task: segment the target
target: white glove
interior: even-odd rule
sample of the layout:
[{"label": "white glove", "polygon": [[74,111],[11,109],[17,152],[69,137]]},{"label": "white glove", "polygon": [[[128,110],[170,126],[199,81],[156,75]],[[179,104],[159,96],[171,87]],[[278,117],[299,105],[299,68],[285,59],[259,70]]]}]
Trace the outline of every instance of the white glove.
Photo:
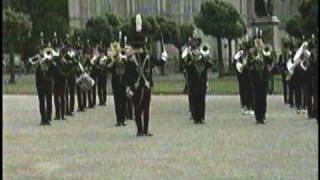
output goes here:
[{"label": "white glove", "polygon": [[166,62],[167,60],[168,55],[166,51],[165,51],[161,53],[161,59]]},{"label": "white glove", "polygon": [[133,96],[133,92],[131,91],[130,87],[126,87],[126,93],[127,97],[132,97]]}]

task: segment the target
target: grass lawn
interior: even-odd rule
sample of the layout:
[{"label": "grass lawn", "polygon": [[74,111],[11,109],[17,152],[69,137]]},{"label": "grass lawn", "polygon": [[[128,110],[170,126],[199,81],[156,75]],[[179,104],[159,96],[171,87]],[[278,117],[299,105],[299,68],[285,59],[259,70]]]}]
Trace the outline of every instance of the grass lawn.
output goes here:
[{"label": "grass lawn", "polygon": [[133,121],[129,121],[126,127],[114,127],[115,119],[112,95],[108,97],[107,106],[100,106],[82,113],[75,113],[75,117],[67,117],[67,121],[54,121],[50,127],[39,126],[40,120],[38,109],[38,101],[36,96],[19,96],[3,95],[3,179],[132,179],[142,180],[157,179],[180,179],[184,180],[207,179],[318,179],[318,123],[314,120],[309,120],[303,115],[297,115],[294,110],[284,105],[281,96],[268,96],[267,125],[257,126],[252,116],[240,116],[239,101],[239,96],[207,96],[206,125],[194,125],[189,119],[187,96],[152,96],[150,129],[154,136],[137,138],[135,125]]},{"label": "grass lawn", "polygon": [[[181,94],[184,88],[185,82],[182,75],[176,75],[172,76],[168,75],[169,76],[159,76],[155,78],[154,82],[153,93],[158,94]],[[33,94],[33,95],[37,94],[35,83],[35,75],[23,75],[21,76],[16,76],[17,84],[9,84],[3,83],[3,93],[6,94],[22,94],[20,95]],[[236,77],[224,77],[219,79],[215,78],[210,78],[208,90],[208,94],[238,94],[238,83]],[[282,89],[281,80],[279,76],[275,76],[274,91],[277,94],[282,94]],[[108,93],[112,93],[110,78],[109,78],[107,86],[108,88]],[[3,79],[9,79],[9,76],[3,76]]]}]

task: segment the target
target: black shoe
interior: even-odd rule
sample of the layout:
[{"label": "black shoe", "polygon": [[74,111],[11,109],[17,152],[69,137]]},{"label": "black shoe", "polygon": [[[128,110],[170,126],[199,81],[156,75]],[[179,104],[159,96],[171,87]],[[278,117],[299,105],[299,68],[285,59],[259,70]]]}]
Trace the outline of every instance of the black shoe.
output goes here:
[{"label": "black shoe", "polygon": [[116,123],[115,126],[117,127],[121,126],[121,123]]},{"label": "black shoe", "polygon": [[138,137],[144,136],[144,133],[139,132],[141,133],[139,133],[138,131],[137,136]]},{"label": "black shoe", "polygon": [[198,123],[203,124],[205,124],[205,122],[206,121],[202,120]]},{"label": "black shoe", "polygon": [[125,126],[128,125],[124,122],[120,123],[123,125],[121,126]]},{"label": "black shoe", "polygon": [[66,118],[62,117],[61,120],[66,120]]},{"label": "black shoe", "polygon": [[72,112],[70,112],[65,115],[69,116],[74,116]]},{"label": "black shoe", "polygon": [[45,126],[50,125],[48,126],[52,125],[48,122],[42,122],[41,121],[40,126]]},{"label": "black shoe", "polygon": [[60,120],[60,118],[61,117],[57,116],[53,119],[56,120]]},{"label": "black shoe", "polygon": [[194,124],[199,124],[199,121],[194,121]]},{"label": "black shoe", "polygon": [[153,134],[149,132],[143,134],[146,136],[153,136]]}]

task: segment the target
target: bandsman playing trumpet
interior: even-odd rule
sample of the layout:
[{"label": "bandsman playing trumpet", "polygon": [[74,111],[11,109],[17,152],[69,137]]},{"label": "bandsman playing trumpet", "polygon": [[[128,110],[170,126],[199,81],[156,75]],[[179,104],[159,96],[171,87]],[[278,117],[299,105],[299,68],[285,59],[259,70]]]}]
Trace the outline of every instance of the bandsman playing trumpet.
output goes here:
[{"label": "bandsman playing trumpet", "polygon": [[266,116],[265,118],[267,103],[267,90],[268,76],[272,69],[272,65],[269,60],[269,56],[271,56],[271,53],[268,47],[265,46],[262,39],[262,30],[260,30],[256,35],[254,41],[254,47],[250,49],[249,61],[249,65],[251,69],[250,74],[252,78],[253,98],[254,109],[254,113],[257,125],[258,124],[265,124],[265,122]]},{"label": "bandsman playing trumpet", "polygon": [[125,49],[121,49],[120,44],[121,43],[115,42],[110,45],[111,53],[110,51],[110,56],[107,63],[108,70],[109,70],[112,76],[111,83],[112,83],[112,87],[114,99],[114,103],[116,116],[116,126],[123,126],[127,125],[125,123],[127,111],[126,106],[127,101],[125,81],[124,76],[126,64],[128,60],[128,57],[126,53]]},{"label": "bandsman playing trumpet", "polygon": [[53,65],[51,60],[45,59],[44,53],[42,49],[45,47],[45,46],[43,34],[41,31],[40,38],[40,53],[30,58],[29,57],[29,62],[34,66],[35,66],[36,71],[35,75],[37,92],[38,93],[39,107],[41,117],[41,121],[40,125],[50,125],[52,110],[52,67]]},{"label": "bandsman playing trumpet", "polygon": [[188,102],[192,104],[190,106],[191,114],[195,124],[199,124],[199,123],[203,124],[205,121],[205,100],[207,88],[207,74],[208,68],[213,65],[209,59],[209,50],[207,46],[200,47],[201,43],[201,38],[193,37],[190,43],[190,49],[187,54],[182,56],[184,60],[184,66],[186,69],[188,79],[189,93],[191,99],[192,100]]}]

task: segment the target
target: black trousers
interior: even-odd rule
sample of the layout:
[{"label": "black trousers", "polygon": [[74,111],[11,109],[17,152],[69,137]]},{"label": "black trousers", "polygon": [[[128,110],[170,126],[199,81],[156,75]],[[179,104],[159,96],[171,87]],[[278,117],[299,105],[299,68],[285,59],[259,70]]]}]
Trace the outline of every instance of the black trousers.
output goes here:
[{"label": "black trousers", "polygon": [[203,120],[205,120],[205,103],[206,89],[206,85],[204,84],[200,85],[192,85],[190,91],[191,92],[190,94],[192,101],[192,110],[191,114],[193,114],[193,119],[195,122],[199,122]]},{"label": "black trousers", "polygon": [[[39,103],[39,107],[41,118],[41,123],[49,123],[49,120],[51,120],[52,108],[52,89],[51,85],[47,85],[47,87],[43,88],[44,87],[39,87],[37,86],[38,97]],[[43,86],[42,84],[41,86]]]},{"label": "black trousers", "polygon": [[98,77],[97,79],[98,81],[98,90],[99,104],[106,104],[107,98],[107,78],[105,73],[101,72]]},{"label": "black trousers", "polygon": [[295,90],[294,86],[294,82],[293,80],[289,80],[288,83],[288,102],[290,105],[290,107],[294,107],[295,103],[293,102],[295,101],[294,98]]},{"label": "black trousers", "polygon": [[133,120],[133,106],[132,99],[128,97],[126,97],[126,118],[130,120]]},{"label": "black trousers", "polygon": [[76,84],[75,75],[73,75],[67,78],[65,97],[66,105],[66,113],[68,114],[74,112],[74,108],[75,94],[75,88]]},{"label": "black trousers", "polygon": [[81,88],[81,87],[77,85],[76,87],[77,91],[77,97],[78,105],[78,109],[79,111],[83,111],[85,107],[85,105],[86,97],[84,92]]},{"label": "black trousers", "polygon": [[[137,128],[138,133],[148,133],[150,110],[151,93],[151,89],[144,86],[139,86],[135,92],[134,93],[133,98],[134,108],[135,120]],[[142,120],[143,117],[143,122]]]},{"label": "black trousers", "polygon": [[288,103],[288,98],[289,100],[288,95],[288,83],[286,79],[286,75],[285,73],[281,73],[282,82],[283,92],[284,102],[285,104]]},{"label": "black trousers", "polygon": [[90,94],[89,103],[89,107],[94,107],[96,104],[96,100],[97,92],[96,94],[97,89],[97,85],[98,81],[97,76],[97,70],[92,70],[90,74],[91,77],[95,82],[94,86],[93,86],[89,92]]},{"label": "black trousers", "polygon": [[252,84],[253,89],[254,101],[254,109],[256,121],[263,121],[265,118],[267,103],[267,81],[256,81]]},{"label": "black trousers", "polygon": [[54,83],[54,99],[56,114],[56,118],[59,118],[64,119],[65,111],[65,79],[60,79],[59,83],[57,80]]},{"label": "black trousers", "polygon": [[118,85],[112,84],[113,93],[114,97],[114,101],[115,107],[116,117],[117,123],[121,123],[125,121],[126,115],[126,96],[126,91],[125,86]]},{"label": "black trousers", "polygon": [[241,107],[244,108],[245,106],[245,93],[244,95],[245,91],[243,85],[243,81],[242,74],[237,73],[237,77],[239,90],[240,100]]}]

